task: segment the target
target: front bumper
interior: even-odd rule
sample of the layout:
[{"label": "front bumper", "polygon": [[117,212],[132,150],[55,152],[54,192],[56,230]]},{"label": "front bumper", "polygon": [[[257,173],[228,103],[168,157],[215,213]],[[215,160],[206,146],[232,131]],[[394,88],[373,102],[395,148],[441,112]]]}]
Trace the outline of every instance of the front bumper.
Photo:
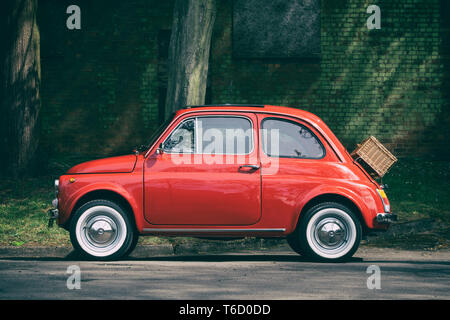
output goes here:
[{"label": "front bumper", "polygon": [[58,205],[58,200],[56,199],[52,201],[52,203],[54,208],[48,210],[47,213],[49,217],[48,226],[48,227],[52,227],[54,223],[54,221],[58,218],[59,214]]},{"label": "front bumper", "polygon": [[376,217],[377,222],[381,224],[384,223],[390,223],[396,221],[397,221],[397,215],[389,213],[378,213]]}]

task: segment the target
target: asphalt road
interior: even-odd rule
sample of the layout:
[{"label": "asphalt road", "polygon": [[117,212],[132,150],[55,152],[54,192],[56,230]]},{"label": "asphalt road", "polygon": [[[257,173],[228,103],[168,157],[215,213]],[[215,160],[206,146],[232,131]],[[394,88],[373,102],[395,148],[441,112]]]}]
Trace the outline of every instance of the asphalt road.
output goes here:
[{"label": "asphalt road", "polygon": [[[251,299],[450,299],[450,251],[425,252],[370,248],[360,248],[351,261],[344,263],[329,264],[309,261],[286,249],[220,254],[186,255],[149,257],[143,256],[131,257],[125,261],[109,262],[78,261],[70,257],[40,257],[0,256],[0,299]],[[80,289],[75,287],[77,275],[80,280]],[[375,277],[377,266],[379,270],[379,283]],[[368,289],[368,279],[371,286],[380,288]],[[68,278],[70,286],[76,288],[68,289]]]}]

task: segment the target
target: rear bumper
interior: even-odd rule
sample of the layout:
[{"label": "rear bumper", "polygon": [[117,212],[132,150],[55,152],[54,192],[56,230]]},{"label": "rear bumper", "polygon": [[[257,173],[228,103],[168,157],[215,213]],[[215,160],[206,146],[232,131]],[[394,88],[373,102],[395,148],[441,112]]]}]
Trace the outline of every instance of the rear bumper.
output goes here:
[{"label": "rear bumper", "polygon": [[378,213],[376,217],[377,222],[381,224],[386,223],[390,223],[396,221],[397,221],[397,215],[389,213]]}]

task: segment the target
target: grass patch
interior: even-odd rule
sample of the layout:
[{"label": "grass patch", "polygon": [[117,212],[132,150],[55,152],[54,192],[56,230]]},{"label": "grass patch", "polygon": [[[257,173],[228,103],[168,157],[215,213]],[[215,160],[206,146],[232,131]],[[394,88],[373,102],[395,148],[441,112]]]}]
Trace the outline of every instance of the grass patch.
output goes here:
[{"label": "grass patch", "polygon": [[[418,159],[401,159],[385,177],[382,182],[389,185],[387,193],[390,200],[393,212],[399,215],[399,223],[430,218],[438,221],[439,228],[418,234],[408,234],[397,236],[391,239],[383,239],[371,241],[369,245],[388,247],[413,248],[435,248],[448,247],[450,243],[450,190],[448,182],[450,177],[450,161],[425,161]],[[80,162],[79,157],[69,160],[51,162],[48,169],[48,174],[44,176],[19,180],[4,179],[0,180],[0,246],[70,246],[69,233],[59,227],[47,228],[48,218],[46,214],[47,210],[51,208],[51,201],[54,197],[53,180],[73,165]],[[200,241],[192,238],[175,238],[141,237],[139,244],[173,244]]]},{"label": "grass patch", "polygon": [[410,233],[402,234],[388,238],[376,239],[368,243],[368,246],[391,248],[401,249],[416,250],[428,250],[432,251],[440,249],[449,248],[450,240],[449,232],[450,232],[449,228],[445,228],[441,230],[436,230],[423,232],[419,233]]},{"label": "grass patch", "polygon": [[429,219],[436,220],[435,227],[421,232],[398,234],[388,237],[373,238],[368,244],[372,246],[408,249],[424,249],[433,250],[450,247],[450,190],[449,186],[450,172],[450,161],[426,161],[422,159],[400,159],[382,181],[389,185],[387,192],[391,205],[392,211],[397,214],[399,219],[398,224]]},{"label": "grass patch", "polygon": [[384,178],[382,182],[389,185],[387,192],[392,207],[392,211],[399,215],[399,222],[403,222],[426,218],[431,218],[439,220],[446,224],[450,224],[450,188],[449,184],[450,174],[450,161],[426,161],[418,159],[400,159],[398,162]]},{"label": "grass patch", "polygon": [[14,246],[55,245],[61,246],[70,245],[68,234],[63,229],[57,228],[49,229],[47,226],[48,217],[46,214],[47,210],[51,208],[51,201],[54,197],[54,192],[52,186],[54,180],[50,177],[40,177],[21,180],[7,180],[3,179],[0,183],[0,245],[5,246]]}]

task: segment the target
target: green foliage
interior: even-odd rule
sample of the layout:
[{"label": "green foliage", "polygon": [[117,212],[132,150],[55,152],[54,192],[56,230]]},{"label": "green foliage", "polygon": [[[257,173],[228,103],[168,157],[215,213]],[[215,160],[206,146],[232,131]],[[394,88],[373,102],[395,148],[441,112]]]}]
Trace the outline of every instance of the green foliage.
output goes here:
[{"label": "green foliage", "polygon": [[399,226],[414,223],[419,226],[418,232],[408,228],[402,229],[390,236],[371,239],[368,245],[408,249],[424,249],[433,250],[450,247],[450,190],[448,184],[450,177],[450,161],[433,161],[409,158],[411,159],[401,159],[384,178],[382,182],[389,185],[387,192],[393,212],[399,215]]},{"label": "green foliage", "polygon": [[450,225],[450,191],[448,183],[450,176],[450,161],[430,161],[419,159],[410,158],[408,159],[401,159],[383,179],[383,183],[388,184],[389,188],[387,194],[392,205],[392,210],[399,215],[399,222],[403,222],[423,218],[431,218],[436,219],[445,224]]},{"label": "green foliage", "polygon": [[22,246],[45,245],[65,246],[70,245],[68,235],[64,230],[59,228],[49,229],[47,227],[48,217],[45,212],[51,208],[51,200],[54,198],[53,179],[49,177],[40,177],[21,180],[7,180],[3,179],[0,184],[0,245],[7,246]]}]

